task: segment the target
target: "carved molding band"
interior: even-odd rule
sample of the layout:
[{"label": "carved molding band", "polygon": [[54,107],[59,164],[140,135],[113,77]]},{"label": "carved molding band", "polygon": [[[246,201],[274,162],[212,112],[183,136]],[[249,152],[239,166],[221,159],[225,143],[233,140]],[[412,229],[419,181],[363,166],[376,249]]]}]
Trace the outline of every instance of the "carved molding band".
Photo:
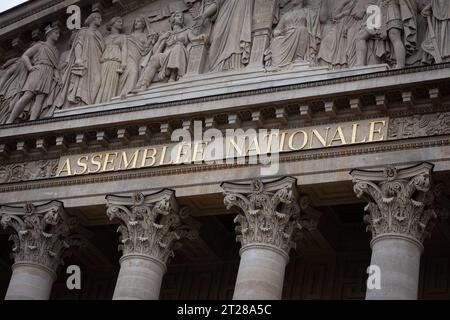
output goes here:
[{"label": "carved molding band", "polygon": [[395,118],[390,120],[389,129],[389,134],[388,136],[390,140],[421,137],[450,134],[450,112],[445,113],[439,113],[422,115],[418,115],[410,117],[400,118]]},{"label": "carved molding band", "polygon": [[59,159],[53,160],[43,160],[25,163],[18,163],[11,164],[4,166],[0,166],[0,183],[7,183],[38,180],[51,178],[56,176],[56,172],[58,167]]},{"label": "carved molding band", "polygon": [[111,220],[118,219],[121,224],[117,231],[121,234],[120,241],[119,250],[123,251],[123,255],[142,255],[151,257],[157,259],[166,264],[170,258],[174,256],[173,251],[179,248],[179,240],[184,238],[193,239],[197,236],[196,232],[183,223],[183,220],[187,218],[190,212],[185,208],[179,208],[175,198],[175,194],[173,190],[165,189],[157,193],[145,196],[141,193],[136,193],[131,197],[125,197],[110,195],[106,196],[107,202],[107,215]]},{"label": "carved molding band", "polygon": [[75,217],[70,217],[65,213],[62,202],[57,201],[53,201],[43,205],[37,206],[30,204],[26,204],[23,208],[3,206],[0,208],[1,224],[4,229],[10,229],[14,232],[9,239],[14,243],[12,253],[16,263],[32,263],[44,266],[56,272],[59,265],[63,263],[63,259],[69,252],[67,251],[70,247],[83,245],[84,241],[80,234],[75,232],[78,227],[78,222]]},{"label": "carved molding band", "polygon": [[238,208],[240,212],[235,219],[237,226],[236,230],[238,234],[237,241],[241,242],[242,246],[261,243],[275,246],[289,254],[290,250],[296,247],[296,241],[300,230],[304,229],[311,229],[315,227],[315,223],[307,216],[303,215],[301,211],[309,206],[307,197],[300,197],[297,191],[296,184],[296,179],[291,177],[287,177],[280,180],[264,183],[258,179],[254,180],[251,184],[245,184],[223,183],[222,186],[225,195],[224,202],[228,209],[234,208]]},{"label": "carved molding band", "polygon": [[360,198],[364,197],[368,202],[365,211],[369,213],[365,217],[365,221],[368,225],[368,229],[372,234],[373,238],[384,234],[393,233],[408,236],[422,242],[430,236],[430,232],[434,225],[434,222],[438,217],[434,209],[434,196],[431,183],[431,176],[434,165],[428,163],[424,163],[416,166],[399,170],[393,167],[389,167],[382,171],[373,171],[353,170],[352,173],[355,193]]}]

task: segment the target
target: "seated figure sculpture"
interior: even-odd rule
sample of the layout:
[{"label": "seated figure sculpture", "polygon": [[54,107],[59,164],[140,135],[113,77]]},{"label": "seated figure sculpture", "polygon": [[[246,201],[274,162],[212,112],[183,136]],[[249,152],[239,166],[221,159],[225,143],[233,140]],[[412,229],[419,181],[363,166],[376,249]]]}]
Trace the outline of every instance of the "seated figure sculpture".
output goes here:
[{"label": "seated figure sculpture", "polygon": [[305,0],[293,0],[286,12],[281,18],[273,33],[273,38],[270,47],[265,53],[265,62],[267,70],[276,70],[288,67],[293,63],[298,61],[313,62],[318,51],[321,37],[320,30],[320,23],[326,22],[326,7],[321,1],[320,14],[309,8],[305,8]]},{"label": "seated figure sculpture", "polygon": [[192,41],[201,40],[205,41],[205,35],[195,36],[190,28],[184,27],[184,17],[182,12],[174,12],[169,20],[171,25],[171,30],[162,35],[154,46],[153,53],[138,82],[135,92],[145,91],[150,86],[152,82],[163,81],[173,82],[178,80],[186,73],[188,60],[188,51],[187,46]]}]

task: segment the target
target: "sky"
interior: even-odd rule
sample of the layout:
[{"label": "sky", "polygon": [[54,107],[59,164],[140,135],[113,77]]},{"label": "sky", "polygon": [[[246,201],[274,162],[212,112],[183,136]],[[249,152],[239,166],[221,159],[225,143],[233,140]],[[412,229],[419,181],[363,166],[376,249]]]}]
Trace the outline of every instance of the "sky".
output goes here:
[{"label": "sky", "polygon": [[27,0],[0,0],[0,12],[6,11],[7,10],[22,3],[29,1]]}]

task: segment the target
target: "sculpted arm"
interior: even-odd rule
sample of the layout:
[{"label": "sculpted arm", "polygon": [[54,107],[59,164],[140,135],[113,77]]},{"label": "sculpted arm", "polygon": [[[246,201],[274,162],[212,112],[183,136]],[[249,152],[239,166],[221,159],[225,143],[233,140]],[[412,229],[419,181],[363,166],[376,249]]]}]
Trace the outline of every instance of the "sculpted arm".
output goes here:
[{"label": "sculpted arm", "polygon": [[319,19],[321,23],[326,23],[328,19],[328,13],[329,7],[328,0],[321,0],[320,5]]},{"label": "sculpted arm", "polygon": [[84,65],[83,64],[82,53],[83,55],[83,47],[80,41],[79,40],[78,35],[77,38],[75,41],[74,45],[75,45],[74,49],[75,57],[75,65],[80,66]]},{"label": "sculpted arm", "polygon": [[29,72],[30,72],[33,70],[33,66],[31,62],[32,57],[37,53],[38,47],[39,46],[35,45],[30,48],[23,54],[22,59],[24,62]]},{"label": "sculpted arm", "polygon": [[128,47],[127,42],[128,44],[127,37],[125,36],[122,37],[121,46],[121,69],[124,71],[126,68],[127,61],[128,55]]}]

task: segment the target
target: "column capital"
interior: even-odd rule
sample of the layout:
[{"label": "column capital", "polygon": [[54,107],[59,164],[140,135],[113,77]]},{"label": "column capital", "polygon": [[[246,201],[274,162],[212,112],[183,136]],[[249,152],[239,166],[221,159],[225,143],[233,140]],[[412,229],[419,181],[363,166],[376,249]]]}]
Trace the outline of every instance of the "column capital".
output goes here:
[{"label": "column capital", "polygon": [[299,231],[304,228],[311,229],[318,224],[312,220],[307,216],[300,213],[309,206],[308,197],[298,195],[296,179],[291,177],[286,177],[275,181],[265,183],[258,179],[253,180],[250,184],[223,183],[221,186],[225,195],[224,202],[227,209],[236,208],[240,209],[238,215],[235,219],[235,223],[238,224],[236,230],[238,234],[237,241],[241,242],[243,247],[253,244],[266,244],[277,247],[289,255],[290,249],[295,248],[295,243]]},{"label": "column capital", "polygon": [[121,234],[119,250],[123,252],[123,256],[132,255],[138,255],[147,256],[160,261],[166,264],[170,258],[174,256],[173,251],[179,247],[179,241],[183,238],[194,239],[198,234],[182,221],[186,219],[189,213],[186,208],[180,208],[176,200],[174,190],[165,189],[161,191],[150,195],[144,195],[139,192],[134,193],[131,197],[127,197],[112,195],[106,195],[107,205],[107,214],[110,220],[117,219],[121,224],[117,231]]},{"label": "column capital", "polygon": [[1,223],[4,229],[11,229],[13,232],[9,239],[13,244],[12,254],[16,264],[36,264],[44,267],[56,272],[59,265],[63,263],[63,258],[68,254],[67,249],[72,246],[81,246],[83,241],[78,234],[74,232],[78,227],[78,220],[74,217],[69,217],[65,211],[62,203],[58,201],[52,201],[45,204],[36,206],[28,203],[21,207],[2,206],[0,209]]},{"label": "column capital", "polygon": [[432,172],[435,165],[428,163],[423,163],[412,167],[400,169],[390,166],[380,171],[351,170],[351,174],[353,178],[354,190],[358,198],[364,198],[369,202],[364,211],[368,212],[364,219],[373,238],[388,234],[394,234],[412,238],[422,243],[429,236],[437,216],[434,207],[434,196],[432,188]]}]

